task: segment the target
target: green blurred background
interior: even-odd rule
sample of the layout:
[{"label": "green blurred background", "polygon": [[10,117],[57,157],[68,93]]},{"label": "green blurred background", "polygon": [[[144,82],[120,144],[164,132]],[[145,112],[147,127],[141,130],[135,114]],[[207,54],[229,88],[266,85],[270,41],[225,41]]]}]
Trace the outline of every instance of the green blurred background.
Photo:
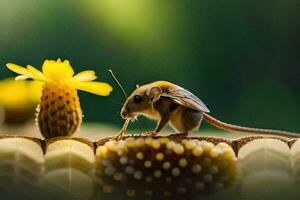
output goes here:
[{"label": "green blurred background", "polygon": [[[170,1],[152,0],[47,0],[0,0],[0,72],[1,79],[15,75],[5,68],[5,63],[12,62],[22,65],[31,64],[39,69],[44,59],[69,59],[76,72],[91,68],[95,70],[100,80],[108,82],[115,88],[110,97],[102,97],[81,92],[80,97],[85,121],[113,124],[120,126],[123,122],[119,116],[119,112],[124,99],[122,93],[106,70],[112,69],[129,93],[134,89],[136,84],[142,84],[161,79],[171,81],[188,89],[202,99],[211,111],[212,115],[222,120],[242,125],[299,131],[300,107],[299,59],[300,45],[300,16],[298,0],[248,0],[244,1],[236,0],[218,1],[200,0],[187,1],[177,0]],[[151,128],[155,123],[147,120],[139,120],[133,128]],[[204,129],[210,127],[204,124]]]}]

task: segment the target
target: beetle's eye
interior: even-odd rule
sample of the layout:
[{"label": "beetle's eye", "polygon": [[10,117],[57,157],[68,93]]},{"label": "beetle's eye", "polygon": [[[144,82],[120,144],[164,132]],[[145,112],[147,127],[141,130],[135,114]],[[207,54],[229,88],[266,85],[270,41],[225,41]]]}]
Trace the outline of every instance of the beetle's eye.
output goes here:
[{"label": "beetle's eye", "polygon": [[135,95],[133,99],[135,103],[140,103],[142,100],[142,96],[138,95]]}]

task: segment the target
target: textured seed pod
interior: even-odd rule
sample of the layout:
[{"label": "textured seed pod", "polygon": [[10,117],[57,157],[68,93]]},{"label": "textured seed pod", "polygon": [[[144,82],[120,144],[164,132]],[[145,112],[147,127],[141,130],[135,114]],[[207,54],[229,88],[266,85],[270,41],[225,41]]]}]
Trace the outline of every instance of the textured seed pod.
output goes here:
[{"label": "textured seed pod", "polygon": [[41,102],[37,111],[37,120],[39,128],[42,134],[46,139],[58,136],[69,136],[73,134],[77,129],[80,125],[82,121],[82,111],[81,111],[79,99],[77,94],[77,90],[67,86],[59,84],[51,83],[45,83],[43,87]]},{"label": "textured seed pod", "polygon": [[206,141],[192,140],[173,141],[168,138],[135,138],[131,137],[120,141],[109,141],[100,146],[96,149],[96,174],[98,178],[98,197],[113,198],[115,193],[123,194],[123,198],[128,197],[158,199],[166,198],[179,199],[188,195],[193,197],[218,191],[230,185],[234,182],[237,172],[235,155],[231,147],[225,143],[214,144]]}]

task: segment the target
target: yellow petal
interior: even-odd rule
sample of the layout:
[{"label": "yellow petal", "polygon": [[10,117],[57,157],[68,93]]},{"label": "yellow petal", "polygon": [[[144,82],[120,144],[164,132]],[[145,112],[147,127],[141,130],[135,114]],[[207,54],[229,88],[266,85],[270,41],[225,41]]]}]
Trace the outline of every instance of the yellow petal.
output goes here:
[{"label": "yellow petal", "polygon": [[73,77],[76,81],[92,81],[96,79],[98,77],[94,74],[96,73],[92,70],[85,70],[87,71],[83,71],[77,74]]},{"label": "yellow petal", "polygon": [[104,96],[108,96],[112,90],[112,88],[109,84],[102,82],[77,82],[78,83],[74,84],[76,88],[76,89],[88,92],[99,95]]},{"label": "yellow petal", "polygon": [[46,82],[50,80],[46,78],[44,74],[35,68],[30,65],[27,65],[27,69],[32,75],[35,80],[43,81]]},{"label": "yellow petal", "polygon": [[26,68],[23,67],[12,63],[8,63],[6,64],[7,68],[16,73],[23,75],[31,76],[31,75]]},{"label": "yellow petal", "polygon": [[25,80],[29,78],[31,78],[27,75],[20,75],[16,77],[15,76],[15,80]]},{"label": "yellow petal", "polygon": [[60,82],[60,81],[64,81],[71,78],[74,74],[74,71],[71,66],[68,60],[61,62],[59,58],[57,61],[53,60],[47,60],[43,63],[42,70],[43,74],[49,79]]}]

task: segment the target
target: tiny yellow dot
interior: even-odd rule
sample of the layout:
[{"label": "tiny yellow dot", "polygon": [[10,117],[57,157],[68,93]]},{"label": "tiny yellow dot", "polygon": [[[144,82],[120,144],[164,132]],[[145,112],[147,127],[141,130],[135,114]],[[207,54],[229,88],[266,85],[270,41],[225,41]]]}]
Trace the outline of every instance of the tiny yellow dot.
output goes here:
[{"label": "tiny yellow dot", "polygon": [[142,171],[135,171],[133,175],[135,179],[140,180],[142,179],[143,175]]},{"label": "tiny yellow dot", "polygon": [[155,157],[156,157],[156,160],[161,161],[164,159],[164,154],[160,152],[161,153],[157,153]]},{"label": "tiny yellow dot", "polygon": [[144,165],[146,168],[150,168],[152,166],[152,162],[150,161],[146,161],[145,160]]},{"label": "tiny yellow dot", "polygon": [[137,159],[141,160],[144,159],[144,154],[142,152],[138,152],[136,155]]},{"label": "tiny yellow dot", "polygon": [[159,140],[161,144],[166,144],[170,141],[169,140],[168,138],[160,138],[157,140]]},{"label": "tiny yellow dot", "polygon": [[167,149],[171,150],[176,146],[175,142],[171,141],[167,143]]},{"label": "tiny yellow dot", "polygon": [[185,139],[184,138],[181,142],[181,144],[185,145],[189,140]]},{"label": "tiny yellow dot", "polygon": [[215,158],[219,156],[219,155],[223,153],[221,149],[218,147],[214,147],[216,148],[212,148],[212,150],[211,150],[209,155],[213,158]]},{"label": "tiny yellow dot", "polygon": [[195,148],[196,145],[195,144],[193,141],[188,141],[184,144],[186,149],[189,150],[193,150],[191,149]]},{"label": "tiny yellow dot", "polygon": [[163,169],[167,170],[170,169],[171,165],[172,164],[168,161],[165,161],[162,166],[163,168]]},{"label": "tiny yellow dot", "polygon": [[199,146],[197,147],[195,147],[192,152],[193,155],[196,156],[201,156],[203,153],[203,149]]},{"label": "tiny yellow dot", "polygon": [[133,138],[127,138],[125,141],[125,145],[130,148],[134,148],[135,146],[135,139]]},{"label": "tiny yellow dot", "polygon": [[97,148],[96,155],[106,156],[107,154],[107,148],[105,146],[101,146]]},{"label": "tiny yellow dot", "polygon": [[109,151],[115,151],[116,149],[116,143],[112,141],[110,141],[105,144],[105,145]]},{"label": "tiny yellow dot", "polygon": [[145,140],[145,144],[149,145],[150,147],[152,145],[153,139],[151,137],[147,137]]},{"label": "tiny yellow dot", "polygon": [[177,167],[176,167],[172,169],[172,175],[175,176],[179,176],[181,172],[179,168]]},{"label": "tiny yellow dot", "polygon": [[202,144],[202,145],[204,152],[208,152],[211,151],[214,146],[215,145],[210,142],[206,142]]},{"label": "tiny yellow dot", "polygon": [[236,159],[235,155],[232,149],[225,151],[223,155],[225,159],[230,160],[231,160],[235,161]]},{"label": "tiny yellow dot", "polygon": [[126,165],[128,162],[128,157],[126,156],[121,156],[119,160],[119,161],[121,164]]},{"label": "tiny yellow dot", "polygon": [[145,142],[146,141],[142,138],[137,138],[135,141],[136,148],[137,146],[139,148],[144,146]]},{"label": "tiny yellow dot", "polygon": [[117,149],[117,152],[118,156],[121,156],[126,152],[122,149]]},{"label": "tiny yellow dot", "polygon": [[174,148],[174,152],[179,155],[183,154],[184,153],[184,149],[182,145],[181,144],[177,144]]},{"label": "tiny yellow dot", "polygon": [[153,148],[155,149],[159,149],[160,147],[160,141],[156,139],[157,140],[153,140],[152,145]]},{"label": "tiny yellow dot", "polygon": [[227,143],[221,142],[217,144],[217,147],[223,148],[227,148],[230,147]]},{"label": "tiny yellow dot", "polygon": [[184,167],[186,167],[188,163],[187,160],[188,159],[182,158],[178,161],[179,166],[183,168]]}]

